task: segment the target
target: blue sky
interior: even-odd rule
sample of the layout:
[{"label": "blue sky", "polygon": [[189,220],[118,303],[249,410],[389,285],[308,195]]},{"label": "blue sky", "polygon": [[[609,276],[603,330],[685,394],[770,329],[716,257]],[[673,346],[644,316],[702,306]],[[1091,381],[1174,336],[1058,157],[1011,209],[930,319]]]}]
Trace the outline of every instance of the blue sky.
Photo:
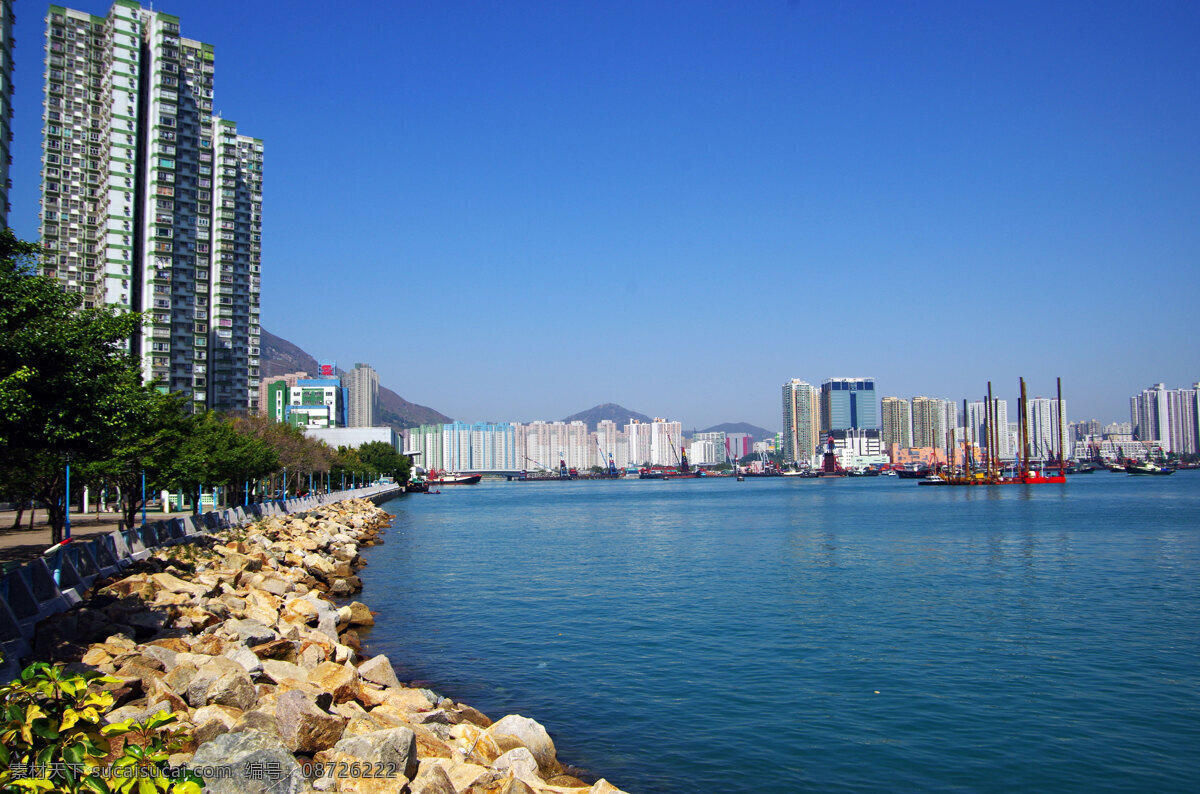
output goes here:
[{"label": "blue sky", "polygon": [[[743,420],[778,429],[781,383],[793,377],[875,376],[881,395],[979,398],[990,378],[1000,396],[1014,399],[1018,375],[1045,397],[1062,376],[1070,419],[1128,420],[1128,396],[1157,381],[1178,388],[1200,379],[1197,326],[1200,242],[1200,5],[1195,2],[634,2],[528,2],[263,3],[163,0],[156,8],[180,16],[183,35],[216,45],[215,107],[265,144],[263,325],[321,358],[369,362],[404,397],[469,421],[555,419],[604,401],[679,420],[688,427]],[[18,1],[12,227],[24,238],[36,238],[44,6]],[[108,3],[67,4],[102,15]]]}]

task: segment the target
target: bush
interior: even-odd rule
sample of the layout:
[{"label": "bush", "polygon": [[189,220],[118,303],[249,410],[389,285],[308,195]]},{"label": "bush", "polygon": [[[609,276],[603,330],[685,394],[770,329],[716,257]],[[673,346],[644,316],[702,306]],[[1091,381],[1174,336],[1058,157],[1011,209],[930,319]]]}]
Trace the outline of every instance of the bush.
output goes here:
[{"label": "bush", "polygon": [[[66,674],[62,666],[38,662],[24,669],[20,678],[0,688],[0,789],[7,791],[55,791],[96,793],[169,791],[175,794],[191,794],[204,788],[202,779],[188,772],[174,777],[166,775],[168,757],[189,738],[185,732],[164,730],[177,716],[163,711],[140,723],[131,720],[104,726],[102,717],[113,708],[113,694],[93,688],[94,684],[117,683],[118,679],[98,674]],[[113,754],[108,737],[124,736],[121,754],[107,767],[99,763]]]}]

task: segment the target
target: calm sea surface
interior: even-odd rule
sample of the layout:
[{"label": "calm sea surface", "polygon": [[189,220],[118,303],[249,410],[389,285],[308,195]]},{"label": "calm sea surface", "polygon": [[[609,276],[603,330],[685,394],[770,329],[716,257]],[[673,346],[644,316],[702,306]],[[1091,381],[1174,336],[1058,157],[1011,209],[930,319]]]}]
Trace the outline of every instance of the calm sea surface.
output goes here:
[{"label": "calm sea surface", "polygon": [[495,717],[518,712],[546,725],[563,759],[632,792],[949,791],[1196,791],[1200,786],[1200,471],[1146,478],[1100,472],[1071,478],[1068,485],[979,489],[929,488],[891,478],[816,480],[783,479],[484,484],[404,497],[383,506],[398,517],[383,546],[367,551],[364,600],[381,614],[366,647],[391,658],[402,678],[418,679]]}]

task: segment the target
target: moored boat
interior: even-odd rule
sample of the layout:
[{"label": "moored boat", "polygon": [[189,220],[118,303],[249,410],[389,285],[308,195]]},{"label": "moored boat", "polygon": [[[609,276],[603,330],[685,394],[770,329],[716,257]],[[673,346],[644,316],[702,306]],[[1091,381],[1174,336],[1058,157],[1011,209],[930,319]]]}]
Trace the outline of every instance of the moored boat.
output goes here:
[{"label": "moored boat", "polygon": [[1151,461],[1145,461],[1143,462],[1130,462],[1125,464],[1125,471],[1131,475],[1169,475],[1173,473],[1174,469],[1169,467],[1161,466]]},{"label": "moored boat", "polygon": [[483,475],[477,474],[471,475],[445,471],[440,471],[435,469],[430,471],[427,479],[428,485],[467,485],[480,483]]}]

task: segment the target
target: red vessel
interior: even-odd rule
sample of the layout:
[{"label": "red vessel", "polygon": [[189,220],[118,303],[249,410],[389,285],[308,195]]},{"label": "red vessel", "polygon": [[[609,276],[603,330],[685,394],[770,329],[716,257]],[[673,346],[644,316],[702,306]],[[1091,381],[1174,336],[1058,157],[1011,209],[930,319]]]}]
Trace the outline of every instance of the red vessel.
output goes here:
[{"label": "red vessel", "polygon": [[427,481],[429,485],[463,485],[476,484],[481,481],[482,475],[477,474],[472,475],[453,473],[442,470],[433,469],[428,474]]}]

